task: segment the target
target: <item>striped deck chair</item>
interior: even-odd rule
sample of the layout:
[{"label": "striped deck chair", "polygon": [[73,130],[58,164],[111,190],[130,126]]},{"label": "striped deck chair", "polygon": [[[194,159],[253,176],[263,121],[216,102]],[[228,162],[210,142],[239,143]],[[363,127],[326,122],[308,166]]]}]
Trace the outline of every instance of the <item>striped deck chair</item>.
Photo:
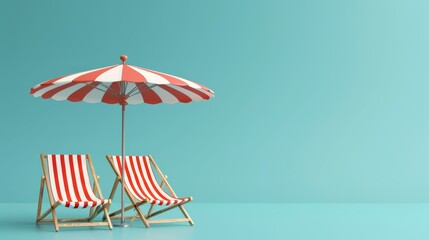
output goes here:
[{"label": "striped deck chair", "polygon": [[[102,212],[108,217],[108,209],[112,200],[103,198],[98,182],[98,177],[95,172],[91,159],[89,155],[49,155],[41,154],[41,159],[43,171],[41,182],[37,214],[36,223],[49,222],[53,222],[56,231],[59,231],[59,227],[92,226],[107,226],[112,230],[112,225],[109,217],[106,218],[107,222],[91,222],[96,216]],[[68,208],[85,208],[90,207],[89,218],[69,218],[57,219],[56,209],[60,204]],[[46,186],[50,204],[50,208],[41,214],[43,196],[45,184]],[[87,170],[91,170],[95,193],[90,183],[90,177]],[[50,214],[52,214],[52,219],[44,219]]]},{"label": "striped deck chair", "polygon": [[[167,180],[167,176],[162,173],[151,156],[126,156],[125,181],[124,189],[132,204],[124,208],[125,212],[133,208],[137,211],[137,216],[125,216],[125,218],[133,218],[137,217],[141,219],[144,225],[148,228],[151,223],[187,222],[191,225],[195,224],[190,217],[183,206],[183,204],[190,202],[193,197],[183,198],[178,198],[171,187]],[[106,157],[113,169],[117,177],[116,178],[109,198],[113,199],[116,190],[121,180],[121,156],[113,156],[107,155]],[[180,209],[184,216],[184,218],[167,219],[149,219],[155,216],[177,207]],[[139,207],[147,202],[151,205],[146,215],[143,214]],[[120,217],[121,210],[119,210],[110,214],[112,219]],[[151,166],[155,168],[160,178],[161,183],[158,183]],[[155,205],[163,206],[160,210],[153,212],[153,209]],[[166,186],[170,194],[168,194],[162,189]]]}]

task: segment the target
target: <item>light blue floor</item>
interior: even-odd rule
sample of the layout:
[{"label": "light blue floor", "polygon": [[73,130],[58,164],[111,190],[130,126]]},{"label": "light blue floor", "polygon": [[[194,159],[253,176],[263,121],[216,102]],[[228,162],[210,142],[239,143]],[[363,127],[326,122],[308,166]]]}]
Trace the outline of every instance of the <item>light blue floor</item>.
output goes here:
[{"label": "light blue floor", "polygon": [[[208,204],[190,203],[186,208],[196,224],[192,227],[184,223],[174,224],[153,225],[147,230],[138,219],[131,228],[116,228],[109,230],[104,227],[96,227],[62,228],[57,234],[51,224],[36,225],[34,222],[36,209],[36,204],[0,204],[0,239],[67,239],[71,240],[100,239],[149,239],[153,240],[168,239],[202,239],[206,240],[215,239],[286,239],[297,240],[304,239],[351,240],[414,239],[429,239],[429,204]],[[59,213],[62,217],[76,213],[64,210]]]}]

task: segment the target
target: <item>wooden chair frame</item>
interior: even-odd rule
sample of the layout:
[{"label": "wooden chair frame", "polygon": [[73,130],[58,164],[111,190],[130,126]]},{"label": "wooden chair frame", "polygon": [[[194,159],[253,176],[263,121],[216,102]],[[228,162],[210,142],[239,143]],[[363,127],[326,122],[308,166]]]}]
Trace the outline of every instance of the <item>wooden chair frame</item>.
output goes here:
[{"label": "wooden chair frame", "polygon": [[[185,209],[183,205],[193,200],[189,196],[188,200],[180,203],[171,205],[154,212],[152,212],[155,204],[151,204],[146,216],[139,207],[149,202],[149,198],[142,201],[133,197],[127,186],[125,184],[124,190],[128,197],[131,202],[131,205],[124,207],[124,212],[134,208],[137,213],[137,216],[123,216],[127,219],[140,218],[147,229],[152,223],[160,223],[183,222],[188,222],[192,226],[195,224]],[[177,196],[170,185],[167,180],[167,176],[163,174],[155,162],[151,155],[148,155],[150,162],[157,172],[161,179],[161,183],[159,184],[161,188],[166,187],[172,197],[177,198]],[[116,190],[118,186],[121,181],[121,173],[116,168],[111,155],[105,155],[108,161],[114,171],[116,176],[109,199],[113,200]],[[177,206],[181,211],[185,218],[163,219],[149,219],[155,216],[172,209],[176,208]],[[121,209],[120,209],[110,214],[111,219],[116,219],[122,216],[116,216],[121,214]]]},{"label": "wooden chair frame", "polygon": [[[88,218],[66,218],[60,219],[57,217],[56,208],[61,205],[59,201],[55,201],[53,195],[50,184],[49,175],[46,165],[47,154],[46,156],[43,152],[40,156],[44,175],[41,178],[38,206],[37,212],[36,223],[40,223],[53,222],[55,230],[58,232],[60,227],[69,227],[92,226],[108,226],[111,231],[112,225],[109,216],[108,209],[111,203],[111,201],[96,207],[90,207],[89,214]],[[94,182],[93,184],[94,194],[99,198],[103,198],[100,187],[98,182],[99,176],[96,175],[91,159],[89,154],[86,154],[86,159],[90,168]],[[43,214],[41,214],[44,191],[44,186],[46,185],[50,206]],[[107,222],[91,222],[95,217],[101,213],[102,211],[106,217],[103,217],[103,220],[107,220]],[[50,214],[52,214],[52,219],[44,219]]]}]

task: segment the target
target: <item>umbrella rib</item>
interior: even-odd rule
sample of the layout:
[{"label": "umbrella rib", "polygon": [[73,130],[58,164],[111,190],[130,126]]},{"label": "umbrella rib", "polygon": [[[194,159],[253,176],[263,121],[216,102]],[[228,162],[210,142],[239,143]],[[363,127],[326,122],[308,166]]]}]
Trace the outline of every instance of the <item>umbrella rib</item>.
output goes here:
[{"label": "umbrella rib", "polygon": [[[134,84],[137,85],[126,94],[130,96],[132,95],[130,94],[132,94],[137,90],[139,89],[138,85],[139,83]],[[148,85],[143,85],[146,86]]]},{"label": "umbrella rib", "polygon": [[[111,95],[115,97],[117,97],[117,94],[111,89],[102,83],[100,82],[102,86],[106,87],[106,89],[102,89],[96,86],[92,85],[92,83],[84,83],[87,85],[91,87],[106,93]],[[109,92],[108,90],[112,91],[114,93]]]},{"label": "umbrella rib", "polygon": [[125,82],[124,85],[123,93],[121,94],[125,95],[127,87],[128,87],[128,82]]},{"label": "umbrella rib", "polygon": [[112,91],[111,92],[110,94],[111,94],[116,97],[120,96],[116,93],[117,92],[102,82],[99,83],[106,88],[106,91],[104,92],[109,93],[108,90]]},{"label": "umbrella rib", "polygon": [[134,91],[138,89],[137,84],[136,85],[136,86],[128,92],[128,95],[132,94]]},{"label": "umbrella rib", "polygon": [[[143,86],[139,88],[137,87],[136,87],[131,91],[128,93],[129,97],[135,96],[135,95],[144,93],[145,92],[148,90],[153,88],[157,86],[158,85],[153,84],[150,86],[148,86],[148,88],[143,90],[141,89]],[[130,95],[132,92],[133,90],[134,92],[137,88],[139,90],[135,93],[131,95]],[[148,85],[143,85],[146,86]]]},{"label": "umbrella rib", "polygon": [[138,89],[137,84],[136,85],[133,89],[132,89],[129,91],[127,95],[129,95],[133,93],[134,91]]}]

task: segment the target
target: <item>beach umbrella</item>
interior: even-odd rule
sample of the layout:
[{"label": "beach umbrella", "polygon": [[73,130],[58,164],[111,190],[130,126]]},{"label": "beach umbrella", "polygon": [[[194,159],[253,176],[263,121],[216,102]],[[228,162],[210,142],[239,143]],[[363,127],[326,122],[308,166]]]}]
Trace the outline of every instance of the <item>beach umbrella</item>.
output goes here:
[{"label": "beach umbrella", "polygon": [[[170,104],[177,103],[188,103],[194,101],[207,100],[214,97],[214,92],[208,88],[202,85],[182,78],[159,72],[139,67],[126,64],[127,59],[126,55],[119,56],[123,64],[114,65],[55,78],[39,84],[30,89],[30,93],[35,97],[41,97],[45,99],[66,100],[73,102],[79,102],[117,104],[121,106],[122,110],[122,138],[121,151],[122,159],[125,159],[125,113],[126,105],[131,104],[153,104],[166,103]],[[118,226],[126,226],[124,212],[124,184],[121,182],[122,187],[121,192],[121,224]],[[122,176],[124,176],[125,165],[122,169]]]}]

